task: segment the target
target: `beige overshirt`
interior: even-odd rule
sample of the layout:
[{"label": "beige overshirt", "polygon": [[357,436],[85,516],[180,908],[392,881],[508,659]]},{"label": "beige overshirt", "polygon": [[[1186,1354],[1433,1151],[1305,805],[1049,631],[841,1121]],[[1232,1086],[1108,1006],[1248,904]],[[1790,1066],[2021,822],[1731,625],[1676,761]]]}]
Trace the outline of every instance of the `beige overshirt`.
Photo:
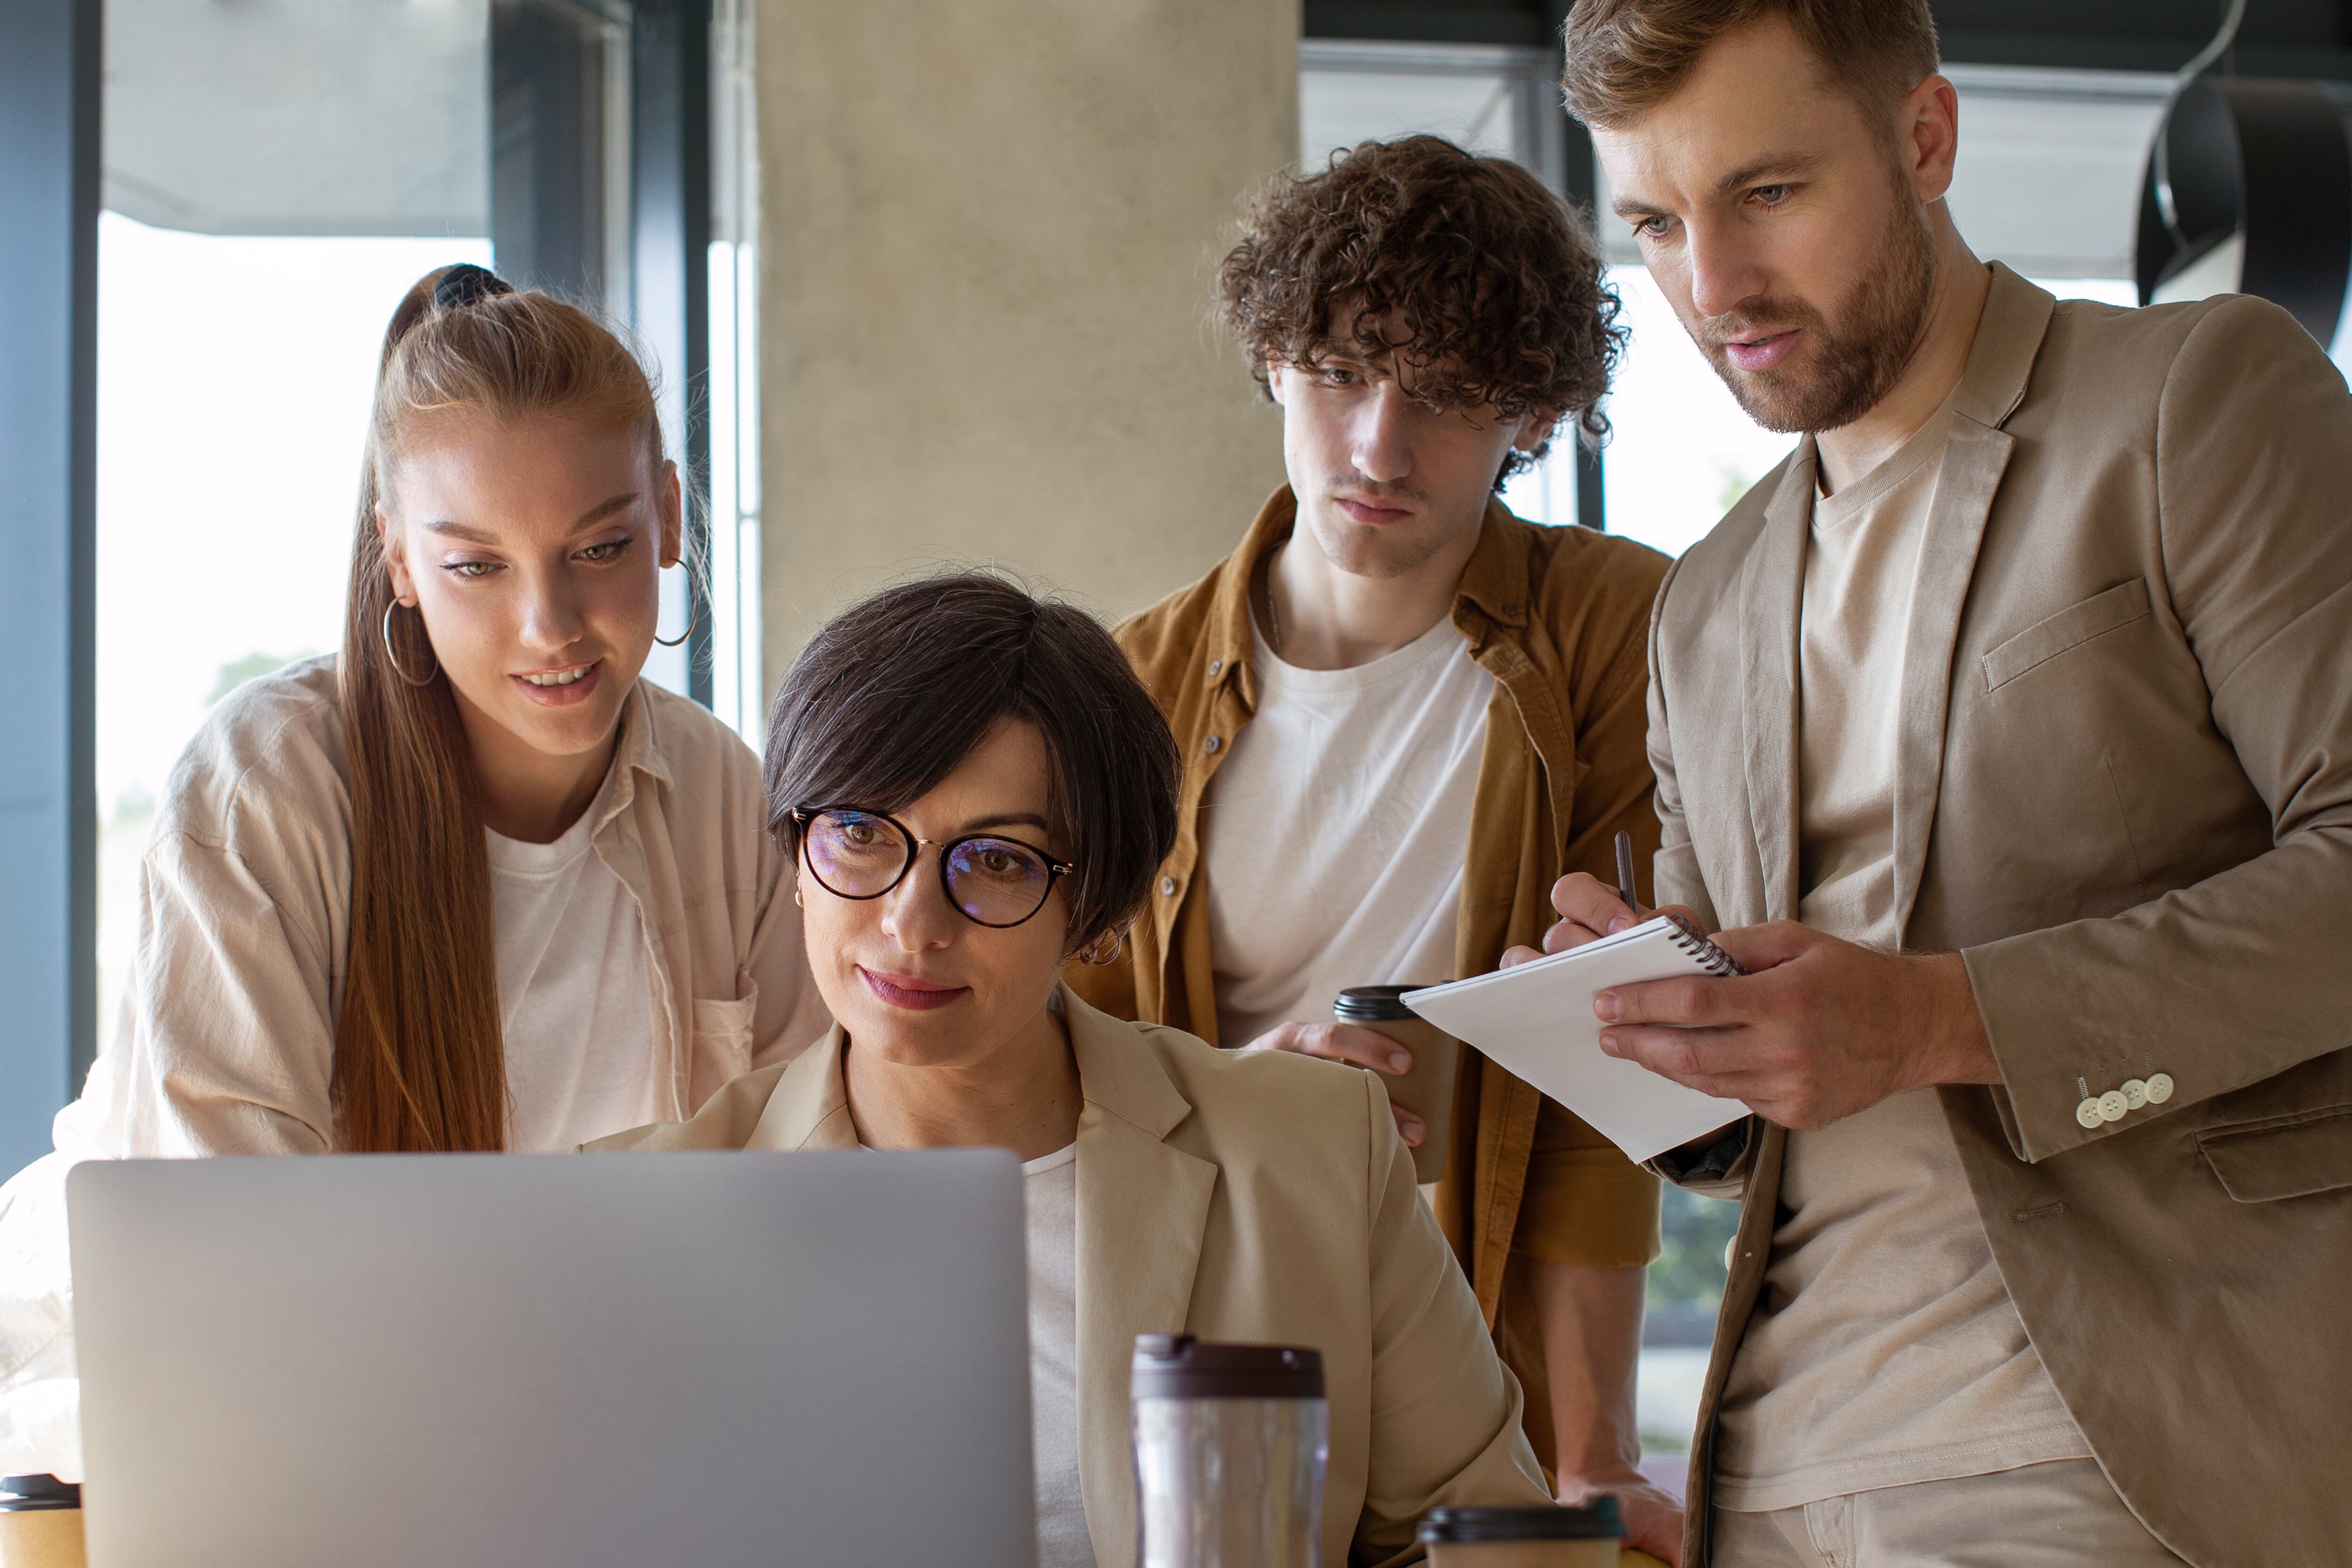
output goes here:
[{"label": "beige overshirt", "polygon": [[[78,1476],[79,1446],[63,1194],[65,1168],[82,1158],[319,1153],[334,1147],[330,1088],[349,935],[352,813],[333,657],[318,658],[247,684],[215,708],[175,767],[141,868],[138,949],[116,1034],[78,1100],[57,1117],[56,1151],[0,1188],[0,1468]],[[593,847],[637,902],[642,921],[660,1087],[673,1115],[688,1115],[734,1076],[793,1056],[829,1023],[810,976],[782,854],[767,832],[759,761],[738,737],[700,706],[641,679],[626,700]]]}]

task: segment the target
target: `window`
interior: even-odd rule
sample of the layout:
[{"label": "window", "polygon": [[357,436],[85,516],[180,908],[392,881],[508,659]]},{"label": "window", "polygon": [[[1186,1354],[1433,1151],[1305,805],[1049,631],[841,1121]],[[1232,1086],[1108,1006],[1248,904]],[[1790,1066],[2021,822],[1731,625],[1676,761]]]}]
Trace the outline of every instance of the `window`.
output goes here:
[{"label": "window", "polygon": [[172,765],[212,704],[240,682],[294,659],[339,648],[362,446],[382,333],[394,304],[420,273],[450,261],[492,262],[489,9],[481,0],[399,5],[341,0],[297,7],[226,6],[180,0],[111,0],[107,8],[104,212],[100,231],[96,770],[100,819],[98,1030],[110,1036],[136,934],[138,865]]},{"label": "window", "polygon": [[[1502,45],[1392,43],[1309,38],[1300,44],[1301,167],[1322,168],[1333,153],[1366,140],[1389,140],[1417,133],[1437,134],[1475,153],[1511,158],[1540,174],[1557,190],[1563,181],[1565,126],[1557,103],[1557,64],[1548,48]],[[1546,462],[1512,479],[1503,498],[1517,515],[1540,523],[1570,523],[1576,520],[1572,434],[1563,429]]]},{"label": "window", "polygon": [[[748,0],[726,0],[719,36],[732,72],[719,101],[722,172],[730,202],[723,245],[709,243],[708,38],[687,7],[640,15],[622,0],[318,0],[303,5],[224,5],[206,0],[109,0],[100,257],[95,746],[99,817],[98,1037],[111,1037],[136,936],[138,866],[173,764],[210,707],[240,682],[299,658],[338,651],[362,442],[383,325],[404,289],[428,268],[466,260],[591,304],[631,327],[661,372],[666,436],[698,479],[725,458],[712,581],[723,611],[700,622],[701,668],[681,649],[656,648],[646,676],[700,697],[727,671],[732,722],[758,710],[756,553],[744,557],[743,508],[756,508],[756,446],[733,437],[756,416],[751,339],[750,171],[729,153],[749,148]],[[724,377],[707,400],[730,434],[703,455],[705,349],[690,336],[706,284],[721,299],[710,320]],[[693,615],[685,572],[666,575],[663,634],[675,637]]]}]

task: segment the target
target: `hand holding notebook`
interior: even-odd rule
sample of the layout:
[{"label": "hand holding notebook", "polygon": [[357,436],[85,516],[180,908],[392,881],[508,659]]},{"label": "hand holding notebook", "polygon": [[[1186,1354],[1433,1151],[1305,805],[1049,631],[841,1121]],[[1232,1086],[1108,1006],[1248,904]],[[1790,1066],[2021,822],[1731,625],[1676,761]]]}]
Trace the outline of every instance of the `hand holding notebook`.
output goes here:
[{"label": "hand holding notebook", "polygon": [[1736,959],[1672,916],[1656,916],[1622,931],[1508,969],[1403,994],[1402,1003],[1440,1028],[1468,1043],[1582,1118],[1638,1163],[1747,1116],[1741,1103],[1704,1094],[1601,1049],[1593,998],[1612,986],[1695,974],[1723,976],[1743,973]]}]

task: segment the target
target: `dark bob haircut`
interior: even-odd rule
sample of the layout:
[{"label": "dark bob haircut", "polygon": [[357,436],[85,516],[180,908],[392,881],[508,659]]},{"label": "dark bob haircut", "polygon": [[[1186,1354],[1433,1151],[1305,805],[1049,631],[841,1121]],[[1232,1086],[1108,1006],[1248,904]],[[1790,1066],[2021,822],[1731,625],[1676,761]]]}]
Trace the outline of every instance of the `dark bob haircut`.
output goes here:
[{"label": "dark bob haircut", "polygon": [[793,810],[845,804],[884,813],[902,810],[944,781],[1005,720],[1027,721],[1042,735],[1051,767],[1052,816],[1077,868],[1063,885],[1072,915],[1065,950],[1075,953],[1127,927],[1148,901],[1152,878],[1175,844],[1181,759],[1163,715],[1107,631],[1092,616],[995,575],[959,572],[909,583],[877,594],[829,620],[800,655],[772,706],[764,769],[770,831],[796,860],[800,847]]}]

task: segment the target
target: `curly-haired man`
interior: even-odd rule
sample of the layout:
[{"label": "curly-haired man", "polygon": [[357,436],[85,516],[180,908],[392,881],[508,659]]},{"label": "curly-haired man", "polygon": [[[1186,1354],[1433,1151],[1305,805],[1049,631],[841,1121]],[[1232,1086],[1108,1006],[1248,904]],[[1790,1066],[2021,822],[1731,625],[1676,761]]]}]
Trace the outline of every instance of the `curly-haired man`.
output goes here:
[{"label": "curly-haired man", "polygon": [[[1331,1021],[1335,993],[1358,984],[1438,981],[1492,970],[1507,946],[1539,938],[1556,876],[1612,866],[1613,835],[1629,830],[1645,865],[1658,840],[1644,735],[1644,634],[1665,559],[1622,538],[1520,521],[1496,499],[1506,477],[1540,457],[1565,418],[1591,432],[1622,335],[1588,229],[1561,200],[1519,165],[1420,137],[1360,145],[1310,177],[1281,179],[1255,203],[1221,274],[1224,313],[1283,420],[1288,478],[1221,565],[1118,629],[1119,639],[1168,713],[1188,758],[1180,838],[1125,960],[1072,974],[1091,1002],[1234,1046],[1290,1049],[1397,1073],[1406,1057],[1383,1035]],[[1527,1396],[1528,1435],[1566,1495],[1618,1493],[1637,1540],[1671,1557],[1680,1531],[1675,1504],[1641,1480],[1632,1400],[1646,1265],[1656,1247],[1657,1187],[1591,1129],[1495,1064],[1470,1057],[1460,1074],[1437,1211]],[[1402,1133],[1418,1145],[1423,1124],[1399,1109]]]}]

